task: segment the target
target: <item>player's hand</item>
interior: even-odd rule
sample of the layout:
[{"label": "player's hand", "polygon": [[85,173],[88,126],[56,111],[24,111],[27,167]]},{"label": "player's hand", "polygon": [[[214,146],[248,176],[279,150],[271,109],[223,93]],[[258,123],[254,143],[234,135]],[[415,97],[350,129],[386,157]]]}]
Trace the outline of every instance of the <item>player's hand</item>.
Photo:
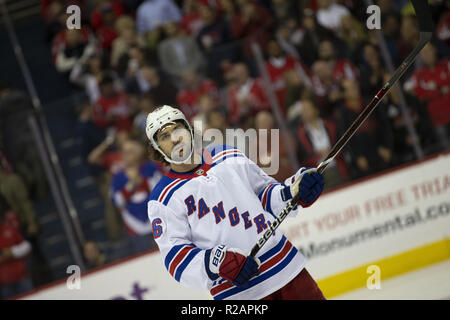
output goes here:
[{"label": "player's hand", "polygon": [[314,203],[323,191],[325,185],[323,175],[318,172],[316,168],[301,168],[300,175],[291,187],[291,193],[294,197],[298,192],[300,196],[300,201],[297,203],[304,207],[308,207]]},{"label": "player's hand", "polygon": [[228,248],[223,245],[214,247],[211,252],[209,265],[211,272],[217,274],[221,277],[233,283],[234,285],[242,287],[248,286],[248,283],[251,278],[259,273],[258,269],[260,264],[259,260],[250,256],[247,256],[238,249]]}]

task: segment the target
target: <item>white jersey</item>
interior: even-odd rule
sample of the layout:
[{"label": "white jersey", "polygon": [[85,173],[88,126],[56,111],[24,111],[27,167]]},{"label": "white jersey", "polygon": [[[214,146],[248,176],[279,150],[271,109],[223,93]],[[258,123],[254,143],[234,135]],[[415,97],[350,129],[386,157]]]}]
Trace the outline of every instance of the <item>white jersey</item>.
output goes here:
[{"label": "white jersey", "polygon": [[[153,229],[153,234],[161,253],[166,268],[175,279],[187,287],[209,290],[214,299],[260,299],[276,291],[292,280],[304,267],[306,259],[278,229],[257,254],[261,264],[259,268],[260,274],[252,277],[247,288],[236,287],[230,282],[209,272],[205,264],[205,251],[219,245],[225,245],[229,248],[237,248],[248,254],[257,241],[290,199],[282,200],[282,192],[293,180],[293,176],[281,184],[268,175],[236,148],[225,145],[221,145],[203,150],[201,166],[188,173],[177,173],[169,170],[152,191],[148,205],[148,213]],[[291,215],[297,215],[298,209],[291,210]]]}]

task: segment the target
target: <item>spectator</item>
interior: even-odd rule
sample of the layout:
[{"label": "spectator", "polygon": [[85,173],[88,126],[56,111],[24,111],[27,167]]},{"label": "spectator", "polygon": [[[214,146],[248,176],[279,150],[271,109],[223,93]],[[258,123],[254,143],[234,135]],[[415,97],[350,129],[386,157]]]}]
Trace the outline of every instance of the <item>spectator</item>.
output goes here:
[{"label": "spectator", "polygon": [[94,268],[96,268],[104,265],[107,263],[107,259],[106,255],[101,253],[96,243],[92,241],[86,241],[83,247],[83,253],[87,263],[89,269]]},{"label": "spectator", "polygon": [[90,43],[88,39],[89,35],[87,29],[83,28],[84,29],[68,29],[60,32],[55,38],[53,42],[54,63],[57,70],[61,73],[69,73],[78,61],[80,58],[88,56],[96,50],[94,43]]},{"label": "spectator", "polygon": [[41,164],[39,155],[33,135],[28,124],[28,118],[33,116],[33,108],[32,103],[27,95],[23,92],[10,87],[5,83],[0,83],[0,145],[6,157],[14,170],[22,179],[25,184],[31,198],[35,200],[42,200],[48,195],[48,188],[47,181],[44,170]]},{"label": "spectator", "polygon": [[[400,100],[394,87],[381,101],[378,107],[383,109],[389,120],[389,127],[392,128],[393,136],[393,161],[393,165],[399,165],[416,160],[416,155],[414,152],[414,141],[408,130],[404,112],[400,106]],[[441,147],[438,143],[434,127],[427,110],[426,104],[422,102],[413,95],[404,92],[406,110],[412,123],[412,125],[417,134],[419,141],[417,141],[421,146],[425,154],[428,154],[439,151]],[[387,73],[384,80],[387,81],[390,77]]]},{"label": "spectator", "polygon": [[181,11],[178,7],[173,0],[145,0],[138,8],[136,14],[136,20],[138,33],[142,34],[148,31],[153,31],[159,27],[169,22],[179,22],[181,19]]},{"label": "spectator", "polygon": [[[211,128],[221,130],[219,131],[223,134],[221,135],[226,138],[226,129],[230,127],[226,114],[221,108],[216,107],[208,112],[206,115],[206,126],[208,129]],[[226,140],[222,142],[228,144]]]},{"label": "spectator", "polygon": [[273,12],[276,24],[278,25],[287,20],[291,18],[296,18],[295,14],[296,14],[298,9],[296,4],[295,1],[285,0],[272,0],[272,8],[271,8]]},{"label": "spectator", "polygon": [[146,121],[148,114],[154,110],[156,106],[155,101],[153,94],[149,93],[145,93],[140,97],[138,105],[139,111],[134,118],[133,123],[133,136],[137,138],[140,141],[145,142],[147,138],[146,133]]},{"label": "spectator", "polygon": [[436,35],[439,40],[445,42],[449,47],[450,45],[450,4],[447,0],[446,3],[446,12],[443,13],[439,20],[437,27]]},{"label": "spectator", "polygon": [[231,122],[234,126],[240,126],[244,128],[251,126],[249,121],[251,121],[250,115],[262,110],[268,110],[270,107],[263,87],[259,79],[250,78],[248,67],[243,62],[233,65],[232,74],[233,85],[229,86],[227,97],[227,107]]},{"label": "spectator", "polygon": [[65,8],[64,4],[62,0],[58,1],[51,1],[48,7],[43,14],[42,14],[46,24],[45,29],[45,38],[47,43],[50,44],[55,36],[66,28],[66,21],[67,17],[65,12]]},{"label": "spectator", "polygon": [[84,87],[85,91],[91,103],[95,103],[99,99],[101,95],[99,86],[99,82],[107,73],[114,77],[114,86],[116,90],[120,90],[122,87],[121,81],[114,72],[105,70],[105,63],[100,54],[94,53],[88,56],[84,56],[76,62],[72,70],[69,78],[71,82],[81,87]]},{"label": "spectator", "polygon": [[338,83],[334,79],[333,73],[333,69],[330,65],[330,62],[322,60],[319,60],[313,64],[312,69],[313,75],[312,79],[313,87],[313,91],[316,96],[317,100],[317,107],[319,108],[320,112],[325,118],[332,118],[335,111],[335,105],[339,102],[342,97],[341,89]]},{"label": "spectator", "polygon": [[267,44],[266,50],[268,58],[265,64],[267,70],[271,81],[271,86],[275,93],[280,107],[283,113],[286,113],[285,102],[286,91],[285,74],[286,72],[291,71],[298,72],[298,68],[302,68],[305,72],[308,77],[310,73],[306,66],[292,56],[284,54],[279,44],[276,40],[272,39]]},{"label": "spectator", "polygon": [[23,238],[23,237],[15,227],[8,224],[5,218],[10,209],[5,199],[0,195],[0,296],[4,299],[11,298],[19,294],[24,293],[33,289],[33,286],[27,270],[26,257],[31,251],[31,244]]},{"label": "spectator", "polygon": [[[289,131],[283,132],[279,129],[279,141],[272,141],[272,130],[276,129],[273,115],[268,111],[259,111],[255,117],[255,128],[257,131],[258,140],[257,145],[258,152],[257,153],[257,164],[262,168],[266,167],[268,168],[278,161],[278,172],[272,175],[278,181],[283,181],[297,172],[292,166],[289,156],[289,149],[295,154],[297,154],[297,144],[293,136]],[[260,135],[262,134],[267,134],[267,145],[264,145],[265,141]],[[276,151],[276,144],[278,144],[278,152],[274,152],[273,148],[274,146]],[[279,157],[276,161],[275,157]],[[288,140],[285,139],[287,135]]]},{"label": "spectator", "polygon": [[213,97],[207,94],[206,94],[199,96],[197,100],[198,106],[198,111],[199,111],[191,120],[193,124],[196,122],[200,122],[201,124],[202,131],[206,130],[208,128],[207,115],[209,112],[217,107],[217,100]]},{"label": "spectator", "polygon": [[434,126],[438,131],[440,137],[443,142],[445,148],[450,148],[449,140],[450,134],[450,114],[449,110],[450,102],[450,61],[447,57],[438,61],[437,51],[434,44],[429,43],[420,51],[420,56],[423,66],[415,70],[410,80],[405,85],[405,90],[412,92],[416,96],[427,105],[428,112],[433,122]]},{"label": "spectator", "polygon": [[335,3],[334,0],[318,0],[319,9],[317,12],[317,19],[320,24],[324,27],[334,31],[338,31],[342,24],[342,18],[347,15],[350,15],[350,12],[345,6]]},{"label": "spectator", "polygon": [[302,22],[304,30],[304,35],[298,41],[300,42],[297,46],[301,59],[310,67],[318,58],[319,47],[322,41],[326,39],[335,39],[335,36],[333,32],[322,26],[318,23],[313,11],[309,9],[305,9],[303,13]]},{"label": "spectator", "polygon": [[[275,32],[275,37],[282,49],[287,53],[295,57],[299,57],[299,52],[306,33],[305,28],[301,27],[295,18],[289,18],[278,25],[278,26]],[[300,58],[304,59],[302,54]]]},{"label": "spectator", "polygon": [[136,46],[143,46],[144,44],[142,37],[138,36],[135,30],[135,23],[132,17],[126,15],[122,15],[116,20],[115,25],[115,30],[118,36],[112,43],[111,50],[110,62],[112,67],[115,68],[118,66],[120,57],[124,55],[131,47]]},{"label": "spectator", "polygon": [[375,46],[367,42],[362,48],[363,62],[360,68],[361,79],[360,84],[362,93],[364,97],[373,97],[383,86],[386,73],[383,63],[380,56],[378,47]]},{"label": "spectator", "polygon": [[117,134],[111,133],[97,146],[90,152],[87,158],[88,164],[99,169],[95,174],[94,178],[104,202],[105,209],[104,213],[105,217],[105,222],[109,240],[114,241],[118,240],[121,236],[122,232],[122,227],[119,213],[112,203],[109,193],[113,174],[114,175],[124,168],[124,163],[120,149],[123,144],[129,137],[128,131],[119,131]]},{"label": "spectator", "polygon": [[402,19],[400,31],[401,35],[400,39],[397,43],[398,53],[398,62],[404,61],[404,60],[410,53],[416,45],[419,39],[419,30],[417,24],[416,18],[413,16],[403,16]]},{"label": "spectator", "polygon": [[96,0],[96,6],[91,15],[91,25],[95,32],[97,31],[108,23],[107,20],[111,17],[105,17],[105,13],[111,12],[113,14],[112,18],[117,18],[124,14],[124,8],[120,1],[102,0]]},{"label": "spectator", "polygon": [[112,4],[116,2],[112,2],[102,7],[101,11],[101,15],[102,23],[99,27],[95,29],[95,33],[98,40],[101,46],[105,51],[109,52],[111,48],[112,42],[116,39],[118,35],[114,27],[118,16],[119,16],[115,10],[112,5]]},{"label": "spectator", "polygon": [[129,140],[123,143],[121,150],[122,155],[125,165],[125,169],[114,175],[111,186],[111,194],[114,204],[121,214],[126,229],[130,237],[130,253],[137,253],[155,246],[151,236],[152,227],[148,220],[147,211],[147,202],[151,191],[162,176],[161,171],[157,166],[150,162],[144,160],[144,148],[142,144],[136,141]]},{"label": "spectator", "polygon": [[200,45],[202,50],[207,53],[210,53],[213,48],[220,46],[226,43],[231,39],[230,34],[229,25],[227,21],[223,19],[219,12],[210,5],[206,4],[201,4],[199,7],[199,12],[203,22],[203,26],[199,31],[197,35],[198,42]]},{"label": "spectator", "polygon": [[91,104],[85,103],[79,107],[80,110],[76,127],[76,135],[79,137],[80,141],[81,156],[88,166],[88,170],[91,176],[95,176],[99,174],[101,170],[98,166],[89,165],[87,161],[89,153],[103,141],[106,137],[106,130],[97,126],[93,120],[93,108]]},{"label": "spectator", "polygon": [[[312,100],[306,99],[301,101],[302,104],[301,113],[302,124],[297,128],[297,137],[300,142],[299,147],[299,158],[303,166],[312,167],[317,167],[326,157],[337,140],[337,134],[334,122],[320,118],[319,113]],[[324,176],[327,188],[332,188],[344,182],[348,175],[347,168],[343,160],[341,154],[328,165],[324,173]]]},{"label": "spectator", "polygon": [[158,47],[158,57],[161,64],[161,68],[175,80],[178,80],[183,71],[187,69],[199,72],[204,62],[202,53],[195,40],[192,36],[184,35],[180,32],[177,22],[169,22],[164,26],[164,30],[167,36],[165,40],[161,41]]},{"label": "spectator", "polygon": [[37,218],[27,189],[23,181],[20,176],[12,172],[8,172],[0,162],[0,195],[4,198],[8,205],[14,212],[18,214],[19,220],[25,231],[25,234],[29,237],[33,237],[37,236],[39,229]]},{"label": "spectator", "polygon": [[111,133],[107,135],[105,139],[89,153],[87,160],[90,165],[95,165],[100,167],[105,170],[111,175],[115,174],[124,168],[124,163],[120,149],[123,145],[129,138],[129,133],[126,131],[120,131],[116,133]]},{"label": "spectator", "polygon": [[[350,171],[350,176],[354,179],[369,175],[389,167],[392,163],[392,132],[385,111],[380,109],[376,109],[371,117],[367,118],[349,142],[344,151],[344,156]],[[342,105],[337,109],[336,120],[337,118],[338,137],[344,133],[366,105],[361,95],[358,83],[354,80],[347,79],[342,82],[344,93],[344,99]]]},{"label": "spectator", "polygon": [[290,127],[297,128],[301,121],[301,116],[302,100],[309,99],[313,99],[314,95],[310,88],[307,88],[304,84],[298,73],[295,71],[289,71],[285,74],[286,90],[285,107],[287,110],[286,119]]},{"label": "spectator", "polygon": [[208,111],[205,116],[204,132],[202,136],[202,142],[203,148],[210,147],[216,145],[228,144],[233,145],[235,142],[231,140],[227,140],[227,129],[231,127],[228,122],[226,114],[223,109],[219,107],[215,107]]},{"label": "spectator", "polygon": [[341,25],[338,31],[338,35],[342,41],[343,41],[347,48],[347,55],[351,57],[355,55],[358,48],[360,47],[361,43],[367,40],[367,35],[363,26],[358,20],[351,15],[344,15],[341,20]]},{"label": "spectator", "polygon": [[[381,30],[389,52],[392,60],[395,65],[398,61],[398,50],[397,45],[398,39],[400,35],[400,24],[401,18],[399,14],[395,12],[388,13],[382,14],[382,23]],[[373,32],[369,32],[369,34]]]},{"label": "spectator", "polygon": [[270,12],[264,6],[253,0],[244,0],[238,2],[239,9],[232,19],[230,24],[232,36],[235,40],[242,39],[243,43],[243,53],[248,59],[254,56],[250,45],[254,42],[263,48],[266,46],[266,43],[269,39],[273,28],[274,20]]},{"label": "spectator", "polygon": [[134,44],[129,47],[128,51],[123,54],[119,59],[117,66],[117,71],[120,77],[127,81],[132,78],[136,76],[137,71],[141,68],[147,65],[149,60],[145,48],[141,47],[136,44]]},{"label": "spectator", "polygon": [[196,114],[198,113],[198,98],[202,95],[207,94],[211,96],[216,100],[219,100],[219,94],[218,87],[214,81],[207,79],[203,79],[196,73],[191,70],[187,70],[182,73],[182,84],[183,88],[178,92],[176,99],[176,103],[188,119],[189,120]]},{"label": "spectator", "polygon": [[196,39],[205,55],[207,61],[206,65],[207,69],[206,71],[208,76],[214,79],[218,82],[222,80],[220,76],[221,74],[220,68],[222,67],[224,62],[234,62],[238,60],[240,54],[238,46],[235,42],[230,42],[231,38],[230,27],[229,22],[216,10],[210,4],[203,4],[199,6],[199,11],[203,22],[203,26],[199,31]]},{"label": "spectator", "polygon": [[[31,245],[32,251],[29,263],[31,277],[34,287],[52,281],[52,276],[51,271],[48,263],[42,252],[38,237],[40,233],[40,228],[34,208],[27,189],[23,181],[19,175],[13,173],[6,159],[0,152],[0,197],[3,197],[8,205],[11,209],[14,217],[14,222],[10,224],[16,228],[25,238]],[[7,214],[7,220],[11,221]]]},{"label": "spectator", "polygon": [[130,98],[125,92],[117,90],[114,86],[114,79],[109,75],[105,75],[100,83],[100,97],[93,106],[93,121],[99,128],[106,129],[112,128],[118,131],[122,130],[129,131],[131,130],[131,120],[130,118],[133,112],[133,108],[130,104]]},{"label": "spectator", "polygon": [[163,105],[165,104],[174,105],[176,101],[177,89],[171,82],[168,76],[163,73],[158,71],[156,68],[149,66],[143,66],[136,74],[135,78],[129,83],[127,91],[131,93],[139,95],[145,93],[149,93],[153,96],[155,105]]},{"label": "spectator", "polygon": [[231,22],[237,11],[237,5],[235,0],[217,0],[218,5],[220,8],[222,16],[226,22],[230,25]]},{"label": "spectator", "polygon": [[358,74],[358,70],[351,61],[341,58],[337,56],[335,47],[332,41],[328,40],[325,40],[320,43],[319,52],[319,59],[324,60],[330,62],[330,66],[333,71],[333,75],[334,81],[339,82],[345,79],[357,80],[359,75]]},{"label": "spectator", "polygon": [[183,2],[182,13],[182,17],[180,23],[180,28],[183,33],[196,37],[199,31],[203,26],[204,22],[199,12],[199,0],[185,0]]}]

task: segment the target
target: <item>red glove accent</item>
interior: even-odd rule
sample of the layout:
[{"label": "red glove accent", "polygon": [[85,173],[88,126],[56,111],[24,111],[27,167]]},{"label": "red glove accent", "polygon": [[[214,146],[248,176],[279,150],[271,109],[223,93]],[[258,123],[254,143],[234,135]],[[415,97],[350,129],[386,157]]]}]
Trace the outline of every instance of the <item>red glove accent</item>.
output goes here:
[{"label": "red glove accent", "polygon": [[220,266],[219,272],[219,276],[230,281],[234,281],[237,277],[242,269],[245,263],[247,257],[237,252],[226,250],[225,257]]}]

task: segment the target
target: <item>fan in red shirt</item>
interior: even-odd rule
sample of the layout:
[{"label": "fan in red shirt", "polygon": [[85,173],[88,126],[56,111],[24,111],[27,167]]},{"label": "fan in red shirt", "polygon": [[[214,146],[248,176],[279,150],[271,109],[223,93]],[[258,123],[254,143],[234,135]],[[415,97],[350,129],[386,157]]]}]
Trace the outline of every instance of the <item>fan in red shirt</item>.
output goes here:
[{"label": "fan in red shirt", "polygon": [[248,58],[253,56],[251,46],[253,41],[263,47],[269,39],[274,24],[274,20],[268,9],[263,5],[254,0],[249,0],[247,1],[240,1],[237,3],[239,11],[231,19],[230,24],[232,37],[235,39],[242,39],[243,49],[244,55]]},{"label": "fan in red shirt", "polygon": [[124,130],[129,132],[131,129],[131,122],[130,117],[132,113],[132,109],[130,105],[130,99],[126,93],[118,91],[114,88],[114,80],[111,76],[107,75],[100,81],[100,89],[101,95],[100,97],[93,106],[93,122],[99,127],[103,129],[114,128],[118,131]]},{"label": "fan in red shirt", "polygon": [[91,19],[91,25],[95,31],[96,31],[104,25],[104,19],[103,10],[111,10],[113,11],[116,18],[123,14],[124,13],[124,9],[122,4],[118,1],[100,0],[98,0],[96,9],[92,12]]},{"label": "fan in red shirt", "polygon": [[196,36],[199,31],[204,23],[200,15],[198,10],[199,4],[198,0],[185,0],[183,3],[183,9],[182,7],[183,14],[182,18],[180,22],[180,29],[186,33],[191,35]]},{"label": "fan in red shirt", "polygon": [[184,88],[179,91],[176,98],[177,104],[189,120],[198,113],[198,98],[203,95],[208,95],[212,97],[217,100],[219,100],[219,93],[217,85],[214,81],[207,79],[201,79],[194,71],[190,70],[183,71],[182,77]]},{"label": "fan in red shirt", "polygon": [[5,199],[0,195],[0,297],[4,299],[9,298],[28,291],[32,289],[32,283],[27,271],[26,261],[25,258],[31,251],[31,244],[23,238],[16,227],[16,222],[11,223],[11,216],[14,216],[11,211]]},{"label": "fan in red shirt", "polygon": [[410,80],[405,84],[406,90],[412,90],[415,95],[421,100],[427,103],[428,111],[436,128],[450,123],[450,114],[449,110],[450,102],[450,59],[443,59],[438,61],[436,48],[432,43],[428,43],[422,50],[420,54],[424,66],[417,69],[413,74]]},{"label": "fan in red shirt", "polygon": [[[69,30],[70,29],[63,30],[56,34],[52,41],[51,51],[53,64],[57,64],[57,57],[59,53],[69,51],[71,54],[71,56],[76,56],[76,52],[78,47],[83,48],[88,45],[89,41],[90,33],[88,27],[83,26],[78,31],[77,29]],[[77,36],[72,36],[77,33]]]},{"label": "fan in red shirt", "polygon": [[284,105],[284,100],[286,92],[286,87],[284,74],[288,71],[295,70],[301,65],[302,69],[307,71],[306,72],[309,77],[310,73],[306,66],[294,57],[290,55],[284,55],[280,45],[274,38],[268,42],[266,50],[268,55],[268,59],[265,63],[271,82],[273,88],[277,97],[280,108],[285,112]]},{"label": "fan in red shirt", "polygon": [[336,56],[335,48],[332,41],[325,40],[320,43],[319,49],[319,59],[322,60],[329,61],[333,70],[333,76],[335,81],[339,82],[344,79],[358,80],[359,75],[358,70],[353,63],[346,59],[341,59]]},{"label": "fan in red shirt", "polygon": [[237,63],[232,68],[231,75],[233,82],[228,91],[227,104],[228,111],[232,125],[241,126],[250,118],[248,117],[262,110],[269,110],[270,108],[263,86],[259,79],[250,78],[248,67],[243,63]]},{"label": "fan in red shirt", "polygon": [[450,2],[446,2],[448,10],[448,11],[443,14],[440,19],[437,27],[436,34],[438,39],[442,41],[446,42],[447,45],[450,45]]}]

